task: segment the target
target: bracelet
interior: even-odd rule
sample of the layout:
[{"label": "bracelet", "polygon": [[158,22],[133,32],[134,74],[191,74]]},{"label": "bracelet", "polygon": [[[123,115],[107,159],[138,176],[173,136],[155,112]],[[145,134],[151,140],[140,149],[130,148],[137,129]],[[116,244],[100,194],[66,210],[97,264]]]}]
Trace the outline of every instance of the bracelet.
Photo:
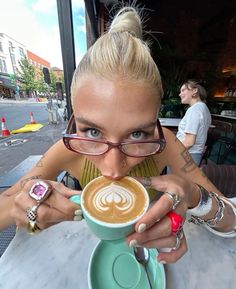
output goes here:
[{"label": "bracelet", "polygon": [[200,192],[200,200],[197,206],[193,208],[188,210],[187,212],[191,215],[193,215],[199,217],[206,215],[211,211],[212,207],[212,198],[209,197],[209,193],[205,188],[200,185],[196,184]]},{"label": "bracelet", "polygon": [[235,216],[235,225],[232,231],[228,232],[221,232],[208,226],[203,225],[207,228],[205,229],[207,229],[214,234],[220,236],[220,237],[224,237],[228,238],[235,237],[236,235],[236,209],[234,205],[229,201],[230,200],[224,197],[220,197],[220,199],[231,207],[233,212]]},{"label": "bracelet", "polygon": [[210,227],[215,227],[218,223],[223,218],[224,214],[224,210],[225,206],[223,200],[220,198],[218,196],[215,192],[211,192],[210,194],[209,192],[209,196],[212,200],[212,198],[216,198],[215,199],[218,205],[218,209],[214,217],[214,218],[208,220],[204,220],[197,216],[191,215],[191,216],[188,222],[191,222],[198,225],[204,224]]}]

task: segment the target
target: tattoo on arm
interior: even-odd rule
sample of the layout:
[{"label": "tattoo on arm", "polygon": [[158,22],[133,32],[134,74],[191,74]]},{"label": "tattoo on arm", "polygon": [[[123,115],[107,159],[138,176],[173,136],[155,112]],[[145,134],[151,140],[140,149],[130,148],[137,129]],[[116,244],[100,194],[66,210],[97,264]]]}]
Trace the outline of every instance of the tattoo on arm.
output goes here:
[{"label": "tattoo on arm", "polygon": [[194,170],[195,168],[196,170],[196,165],[192,158],[191,157],[188,151],[188,149],[184,149],[184,150],[181,154],[182,158],[184,159],[185,163],[183,167],[181,169],[184,173],[188,173]]},{"label": "tattoo on arm", "polygon": [[31,180],[36,179],[40,179],[41,175],[35,175],[37,176],[32,176],[28,178],[21,180],[20,183],[21,188],[23,188],[28,181]]}]

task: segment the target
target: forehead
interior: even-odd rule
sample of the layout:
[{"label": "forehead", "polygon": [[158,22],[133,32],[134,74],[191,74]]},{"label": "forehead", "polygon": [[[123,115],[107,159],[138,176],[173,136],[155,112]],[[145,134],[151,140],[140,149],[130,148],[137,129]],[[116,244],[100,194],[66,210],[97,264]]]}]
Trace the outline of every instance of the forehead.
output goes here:
[{"label": "forehead", "polygon": [[129,81],[116,79],[112,80],[98,78],[91,76],[83,79],[78,82],[77,89],[73,98],[73,109],[75,116],[79,115],[87,118],[88,117],[92,119],[97,117],[105,119],[123,118],[127,119],[136,118],[155,118],[159,107],[159,97],[156,92],[156,90],[146,85]]}]

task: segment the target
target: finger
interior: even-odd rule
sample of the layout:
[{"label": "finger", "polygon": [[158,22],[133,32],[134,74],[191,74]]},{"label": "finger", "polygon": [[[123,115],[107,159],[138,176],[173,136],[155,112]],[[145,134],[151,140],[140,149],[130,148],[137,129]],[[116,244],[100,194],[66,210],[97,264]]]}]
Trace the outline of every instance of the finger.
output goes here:
[{"label": "finger", "polygon": [[40,228],[43,229],[44,229],[54,224],[58,223],[62,221],[66,221],[73,220],[74,216],[74,214],[66,214],[61,212],[56,209],[50,207],[44,204],[43,204],[41,205],[40,205],[37,212],[38,216],[37,215],[36,221]]},{"label": "finger", "polygon": [[185,236],[182,237],[179,248],[170,252],[159,252],[157,259],[160,263],[164,264],[169,263],[174,263],[180,259],[187,251],[187,244]]},{"label": "finger", "polygon": [[157,249],[168,248],[170,252],[172,249],[176,244],[176,236],[174,235],[170,235],[170,236],[153,240],[145,242],[141,244],[142,247],[151,248],[159,248]]},{"label": "finger", "polygon": [[49,183],[53,188],[53,189],[59,193],[67,198],[68,198],[73,195],[74,195],[78,194],[77,195],[81,193],[81,191],[71,189],[67,187],[62,183],[60,183],[52,181],[46,181],[46,183]]},{"label": "finger", "polygon": [[[80,191],[71,189],[67,187],[62,183],[57,182],[48,180],[41,180],[44,182],[48,184],[55,190],[61,194],[68,198],[72,195],[78,194],[82,193]],[[38,179],[36,180],[31,180],[26,183],[24,187],[24,191],[27,192],[29,192],[32,187],[36,182],[37,181],[41,181]]]},{"label": "finger", "polygon": [[66,215],[70,215],[74,214],[76,210],[80,209],[80,205],[76,204],[77,203],[72,202],[67,198],[56,191],[57,192],[53,192],[44,203],[48,205],[48,206],[57,210]]},{"label": "finger", "polygon": [[147,242],[168,236],[171,234],[171,230],[169,218],[165,217],[165,218],[159,221],[150,228],[145,231],[142,233],[138,233],[136,232],[128,236],[128,237],[126,240],[126,241],[129,246],[138,245],[142,245]]},{"label": "finger", "polygon": [[166,197],[162,196],[159,199],[136,224],[135,226],[135,230],[136,232],[141,233],[143,232],[154,225],[157,221],[163,218],[172,208],[172,206],[170,202],[168,201],[166,201]]}]

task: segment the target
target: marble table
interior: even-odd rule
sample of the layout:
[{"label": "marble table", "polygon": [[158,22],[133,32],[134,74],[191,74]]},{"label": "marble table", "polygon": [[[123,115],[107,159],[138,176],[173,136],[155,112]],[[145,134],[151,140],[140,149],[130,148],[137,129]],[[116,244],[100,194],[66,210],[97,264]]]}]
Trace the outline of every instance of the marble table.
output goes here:
[{"label": "marble table", "polygon": [[[23,289],[27,288],[36,289],[88,289],[87,280],[87,274],[89,259],[92,251],[98,240],[89,230],[86,225],[85,220],[81,222],[64,222],[41,232],[40,234],[32,236],[26,233],[24,230],[18,231],[15,237],[3,255],[0,259],[0,289]],[[216,236],[202,228],[194,225],[185,223],[185,231],[187,236],[189,249],[187,253],[176,264],[165,265],[166,277],[166,289],[230,289],[235,288],[236,280],[236,238],[227,239]]]},{"label": "marble table", "polygon": [[181,120],[181,118],[159,118],[159,120],[161,124],[161,126],[168,127],[170,127],[177,128]]}]

